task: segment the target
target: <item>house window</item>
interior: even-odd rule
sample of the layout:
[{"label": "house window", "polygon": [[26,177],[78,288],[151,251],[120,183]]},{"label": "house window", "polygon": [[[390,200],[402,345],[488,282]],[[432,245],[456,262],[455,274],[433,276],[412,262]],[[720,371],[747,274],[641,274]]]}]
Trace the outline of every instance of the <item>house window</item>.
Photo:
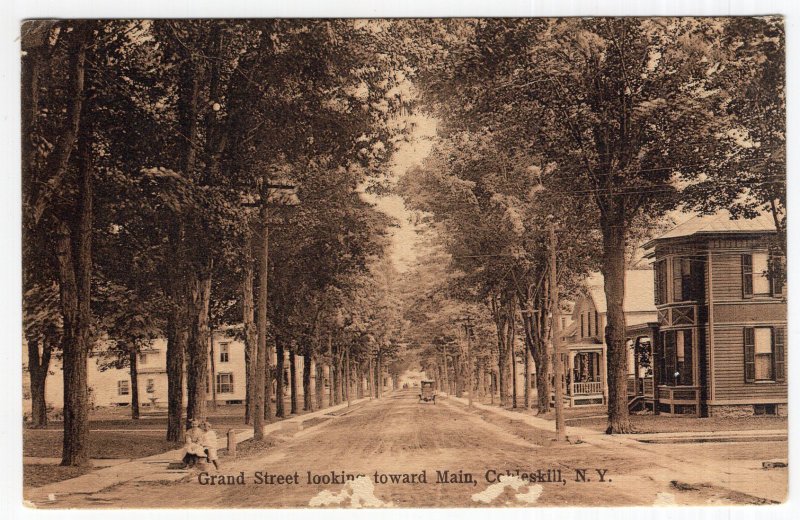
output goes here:
[{"label": "house window", "polygon": [[580,324],[581,336],[582,338],[585,337],[585,324],[584,315],[585,314],[581,313],[580,318]]},{"label": "house window", "polygon": [[594,313],[595,325],[595,335],[598,336],[599,336],[599,315],[597,311],[595,309]]},{"label": "house window", "polygon": [[140,354],[139,355],[139,364],[143,365],[147,363],[147,354],[142,353]]},{"label": "house window", "polygon": [[148,380],[147,378],[146,388],[146,392],[149,393],[154,393],[155,389],[155,386],[154,379],[150,378]]},{"label": "house window", "polygon": [[220,346],[220,362],[225,363],[229,362],[229,343],[221,343]]},{"label": "house window", "polygon": [[691,330],[681,330],[677,331],[669,331],[662,333],[663,348],[659,374],[660,384],[679,386],[691,386],[693,382],[693,372],[694,336]]},{"label": "house window", "polygon": [[655,297],[655,304],[659,305],[668,303],[667,296],[667,267],[666,260],[663,259],[656,262],[654,271]]},{"label": "house window", "polygon": [[691,300],[693,299],[692,274],[692,262],[690,258],[686,257],[675,257],[673,260],[673,301],[677,302]]},{"label": "house window", "polygon": [[129,395],[130,391],[130,387],[129,382],[128,380],[119,380],[118,383],[118,395],[122,396],[123,395]]},{"label": "house window", "polygon": [[586,314],[587,320],[587,336],[591,336],[592,334],[592,323],[591,318],[592,314],[590,309]]},{"label": "house window", "polygon": [[561,319],[561,329],[562,331],[566,329],[566,319],[567,318],[563,317]]},{"label": "house window", "polygon": [[781,327],[746,327],[744,331],[744,369],[746,382],[773,381],[781,382],[785,380],[785,329]]},{"label": "house window", "polygon": [[768,254],[764,253],[756,253],[752,255],[752,273],[753,283],[752,281],[754,295],[769,295],[771,292],[771,284],[768,274],[769,270],[768,261]]},{"label": "house window", "polygon": [[[785,261],[782,257],[774,256],[771,259],[769,254],[765,252],[763,253],[744,254],[741,259],[742,269],[742,287],[743,297],[762,296],[774,295],[775,296],[783,294],[784,288],[782,269]],[[772,263],[772,269],[770,269],[770,263]]]},{"label": "house window", "polygon": [[233,393],[233,373],[218,373],[216,378],[217,394],[225,393]]}]

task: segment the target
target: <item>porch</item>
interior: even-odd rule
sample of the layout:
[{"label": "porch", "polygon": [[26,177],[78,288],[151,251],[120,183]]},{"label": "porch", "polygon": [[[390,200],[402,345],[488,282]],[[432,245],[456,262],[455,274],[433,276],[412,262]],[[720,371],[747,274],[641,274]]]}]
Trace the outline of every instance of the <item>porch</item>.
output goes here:
[{"label": "porch", "polygon": [[569,344],[567,348],[567,352],[562,355],[565,368],[565,376],[561,386],[564,388],[565,404],[570,407],[606,404],[605,370],[606,366],[603,344]]}]

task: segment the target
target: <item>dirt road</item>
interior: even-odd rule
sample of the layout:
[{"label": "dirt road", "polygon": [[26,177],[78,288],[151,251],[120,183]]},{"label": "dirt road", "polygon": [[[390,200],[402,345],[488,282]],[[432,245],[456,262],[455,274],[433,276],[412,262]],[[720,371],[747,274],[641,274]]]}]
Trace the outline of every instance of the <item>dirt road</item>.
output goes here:
[{"label": "dirt road", "polygon": [[[664,475],[650,476],[648,455],[598,448],[587,443],[556,446],[549,443],[550,434],[540,431],[518,436],[519,425],[504,425],[502,421],[488,421],[454,403],[419,404],[413,391],[406,391],[365,404],[351,412],[295,433],[271,439],[273,446],[248,452],[235,459],[224,459],[220,472],[194,473],[177,482],[130,482],[90,495],[73,495],[61,498],[44,507],[306,507],[310,506],[367,507],[457,507],[496,505],[518,506],[695,504],[753,502],[752,497],[743,497],[712,486],[679,489]],[[499,479],[508,472],[524,475]]]}]

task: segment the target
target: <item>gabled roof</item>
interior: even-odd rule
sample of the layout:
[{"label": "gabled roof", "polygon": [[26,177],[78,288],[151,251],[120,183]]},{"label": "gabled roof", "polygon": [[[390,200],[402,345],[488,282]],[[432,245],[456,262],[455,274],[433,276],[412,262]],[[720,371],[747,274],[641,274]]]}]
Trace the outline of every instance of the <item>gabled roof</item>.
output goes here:
[{"label": "gabled roof", "polygon": [[[625,313],[638,312],[656,312],[654,300],[654,278],[652,270],[627,270],[625,281],[625,297],[623,303],[623,309]],[[585,282],[588,295],[592,298],[596,309],[599,313],[605,313],[608,309],[604,289],[604,279],[601,273],[592,273]]]},{"label": "gabled roof", "polygon": [[775,232],[776,228],[772,216],[767,213],[762,213],[754,219],[741,218],[733,219],[727,210],[722,210],[712,215],[699,215],[675,227],[669,231],[645,244],[645,248],[651,248],[656,241],[667,239],[686,237],[703,234],[737,234],[770,233]]}]

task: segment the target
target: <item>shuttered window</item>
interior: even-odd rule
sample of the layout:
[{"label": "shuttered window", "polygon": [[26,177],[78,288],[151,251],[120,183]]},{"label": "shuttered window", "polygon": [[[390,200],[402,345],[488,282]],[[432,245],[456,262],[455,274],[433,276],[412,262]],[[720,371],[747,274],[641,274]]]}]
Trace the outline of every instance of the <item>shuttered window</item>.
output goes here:
[{"label": "shuttered window", "polygon": [[234,389],[233,384],[233,373],[217,373],[216,389],[217,393],[233,393]]},{"label": "shuttered window", "polygon": [[753,280],[752,285],[754,295],[759,295],[763,296],[770,295],[772,291],[771,282],[769,275],[769,257],[767,253],[755,253],[751,255],[752,261],[752,276]]},{"label": "shuttered window", "polygon": [[598,336],[599,336],[599,314],[595,309],[594,313],[595,323],[595,335]]},{"label": "shuttered window", "polygon": [[745,381],[749,383],[760,381],[774,381],[781,382],[785,381],[785,329],[780,327],[748,327],[743,330]]}]

